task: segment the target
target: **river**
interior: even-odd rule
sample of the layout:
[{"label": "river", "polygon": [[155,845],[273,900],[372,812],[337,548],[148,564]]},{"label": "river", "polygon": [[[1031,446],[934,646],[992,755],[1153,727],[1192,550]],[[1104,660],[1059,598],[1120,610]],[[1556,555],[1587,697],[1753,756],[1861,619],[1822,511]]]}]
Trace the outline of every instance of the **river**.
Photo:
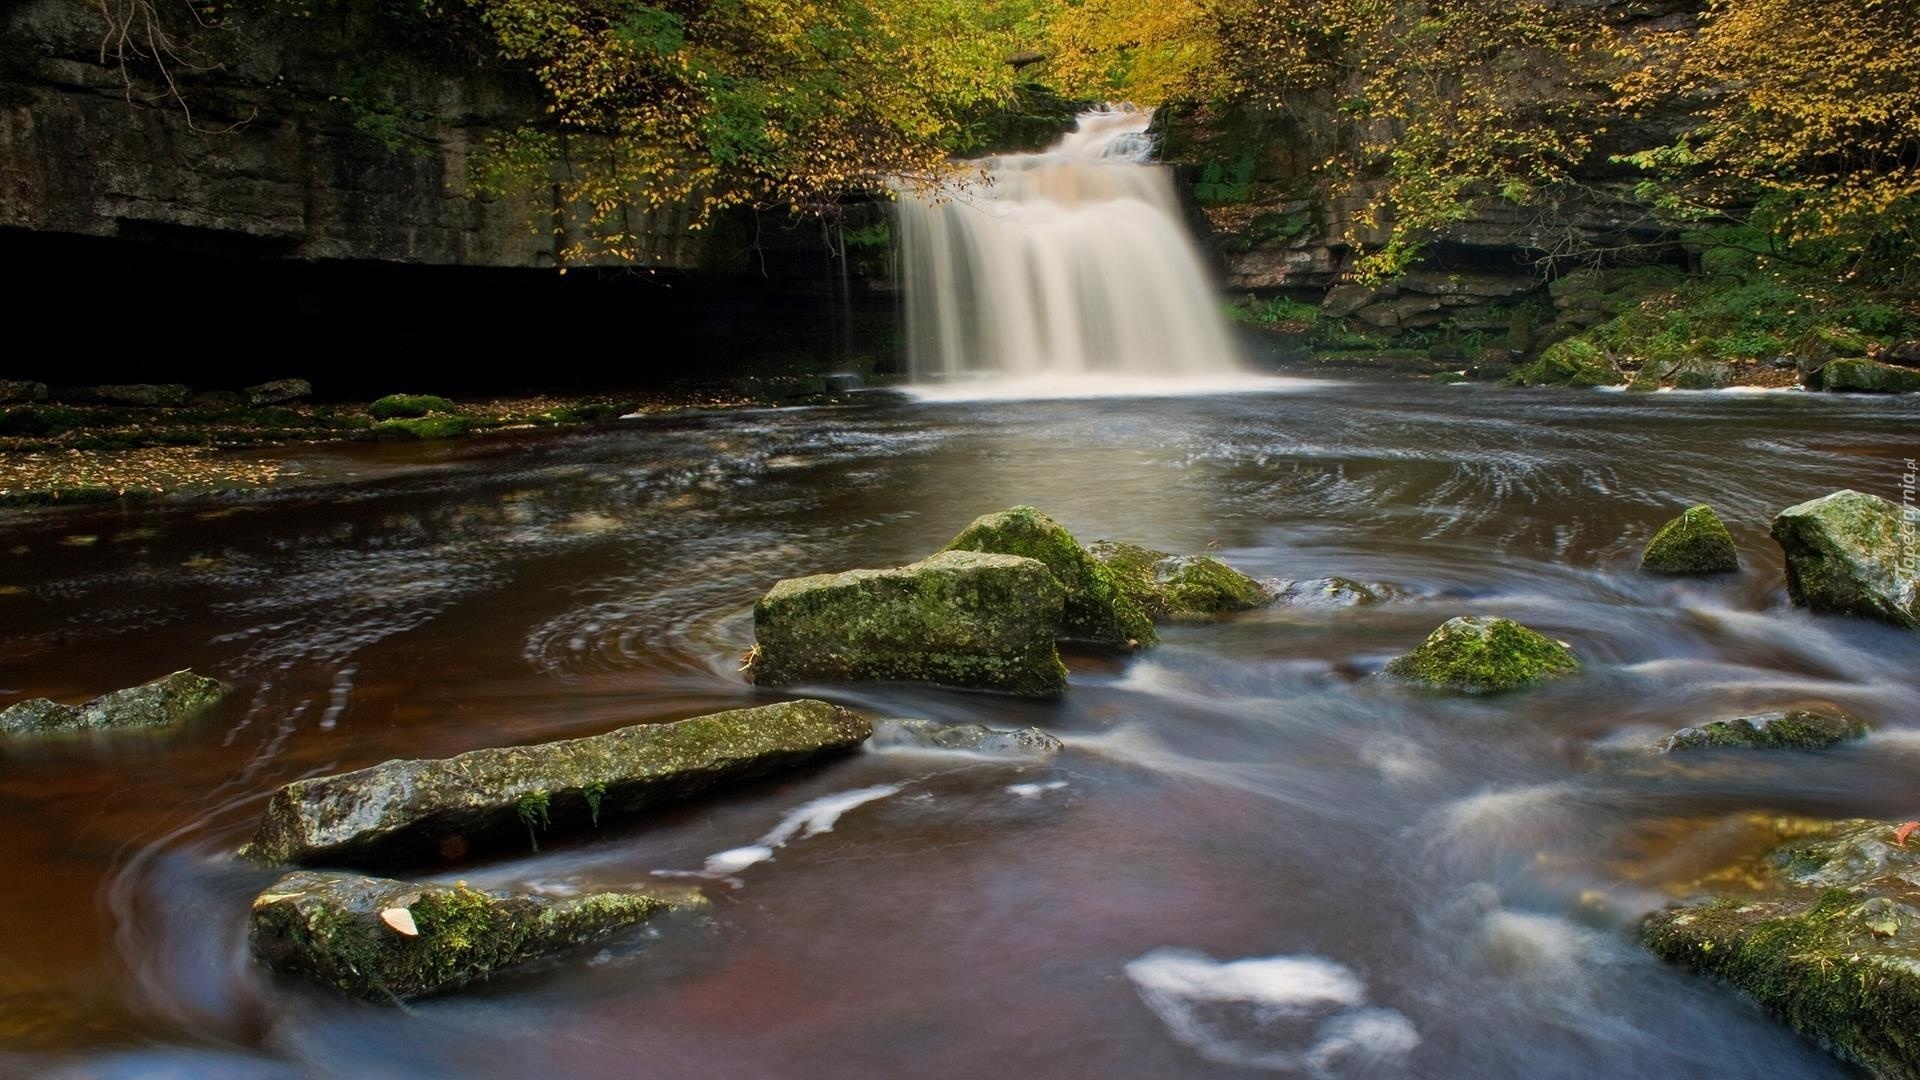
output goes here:
[{"label": "river", "polygon": [[[288,473],[326,482],[211,502],[18,514],[0,522],[0,689],[76,700],[189,665],[239,687],[220,709],[173,733],[0,743],[0,1072],[102,1076],[1003,1076],[1828,1077],[1850,1072],[1733,993],[1661,964],[1635,944],[1633,922],[1751,841],[1745,813],[1902,818],[1920,811],[1920,635],[1791,608],[1767,520],[1784,506],[1848,486],[1898,500],[1903,459],[1920,456],[1920,399],[1797,394],[1532,392],[1366,381],[1292,383],[1274,392],[1168,399],[913,403],[882,395],[854,407],[657,416],[601,432],[533,433],[446,444],[301,448],[283,453]],[[573,736],[774,699],[737,674],[756,596],[786,575],[909,562],[936,549],[980,512],[1037,504],[1078,533],[1216,554],[1257,577],[1349,577],[1392,587],[1374,606],[1280,605],[1213,624],[1166,627],[1162,645],[1133,657],[1071,653],[1071,692],[1056,703],[883,684],[806,691],[880,714],[1045,727],[1068,745],[1047,762],[880,749],[664,811],[638,825],[442,873],[480,886],[572,890],[645,884],[755,841],[811,801],[838,796],[839,818],[730,878],[694,878],[714,901],[708,916],[673,920],[405,1009],[350,1004],[257,970],[245,953],[246,905],[276,874],[231,858],[275,785],[382,760]],[[1449,616],[1507,614],[1573,645],[1587,673],[1515,695],[1467,699],[1389,684],[1375,673]],[[1811,699],[1866,717],[1876,734],[1830,752],[1652,756],[1644,748],[1675,727]],[[1745,570],[1724,580],[1658,580],[1636,571],[1638,550],[1659,522],[1708,500],[1734,530]],[[1307,1000],[1334,1003],[1337,1024],[1307,1023]]]}]

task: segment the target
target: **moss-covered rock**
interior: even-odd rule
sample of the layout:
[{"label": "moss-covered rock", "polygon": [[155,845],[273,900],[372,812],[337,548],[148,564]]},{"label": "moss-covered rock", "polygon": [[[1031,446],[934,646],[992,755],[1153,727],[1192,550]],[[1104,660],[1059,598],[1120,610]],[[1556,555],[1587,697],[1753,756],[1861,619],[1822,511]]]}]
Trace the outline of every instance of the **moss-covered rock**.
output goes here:
[{"label": "moss-covered rock", "polygon": [[300,871],[286,875],[253,901],[249,940],[255,959],[276,972],[311,979],[358,998],[385,1003],[446,991],[484,978],[509,965],[602,937],[684,903],[638,893],[604,892],[562,899],[476,890],[464,885],[427,884],[330,872]]},{"label": "moss-covered rock", "polygon": [[1886,393],[1920,392],[1920,370],[1896,366],[1862,358],[1831,360],[1820,371],[1820,386],[1827,391],[1848,392]]},{"label": "moss-covered rock", "polygon": [[357,861],[388,863],[456,856],[487,847],[536,843],[542,835],[586,831],[669,800],[798,765],[821,755],[854,749],[872,733],[868,720],[821,701],[803,700],[702,716],[665,724],[640,724],[597,736],[517,747],[477,750],[448,759],[394,760],[354,772],[299,780],[282,787],[269,799],[261,824],[242,854],[263,862],[330,863]]},{"label": "moss-covered rock", "polygon": [[873,745],[959,751],[1000,756],[1028,757],[1050,755],[1062,749],[1063,745],[1058,738],[1038,728],[1000,729],[969,723],[945,723],[923,719],[883,719],[874,721]]},{"label": "moss-covered rock", "polygon": [[1819,749],[1864,736],[1869,731],[1864,721],[1846,714],[1813,709],[1795,709],[1769,712],[1680,729],[1661,743],[1661,749],[1668,752],[1699,749],[1740,748],[1771,749]]},{"label": "moss-covered rock", "polygon": [[1057,695],[1065,690],[1066,673],[1054,643],[1062,631],[1064,589],[1045,565],[1031,558],[971,551],[947,551],[903,568],[826,574],[780,581],[755,606],[756,643],[748,665],[749,678],[762,686],[801,682],[914,681],[1037,696]]},{"label": "moss-covered rock", "polygon": [[1510,619],[1493,617],[1455,617],[1438,628],[1414,651],[1390,661],[1386,668],[1388,674],[1414,682],[1471,693],[1498,692],[1577,671],[1580,664],[1566,647]]},{"label": "moss-covered rock", "polygon": [[945,551],[972,551],[1018,556],[1040,561],[1064,588],[1065,602],[1062,621],[1063,637],[1126,648],[1153,644],[1156,638],[1149,613],[1115,581],[1111,572],[1087,552],[1066,528],[1033,507],[1021,506],[977,518],[945,547]]},{"label": "moss-covered rock", "polygon": [[1651,573],[1669,575],[1702,575],[1737,571],[1739,567],[1737,552],[1730,532],[1709,506],[1701,504],[1692,507],[1662,526],[1654,535],[1643,552],[1640,568]]},{"label": "moss-covered rock", "polygon": [[1724,388],[1733,384],[1736,378],[1736,373],[1732,365],[1724,361],[1698,357],[1689,357],[1679,362],[1673,369],[1668,377],[1675,388],[1685,390],[1707,390]]},{"label": "moss-covered rock", "polygon": [[431,414],[454,415],[462,411],[455,403],[443,397],[432,395],[402,394],[391,394],[375,400],[368,407],[368,412],[378,420],[422,418]]},{"label": "moss-covered rock", "polygon": [[65,731],[130,728],[158,728],[176,725],[216,704],[228,690],[224,683],[183,670],[139,686],[115,691],[80,705],[66,705],[42,698],[19,702],[0,712],[0,734],[20,734]]},{"label": "moss-covered rock", "polygon": [[1920,1078],[1920,843],[1897,844],[1893,824],[1843,821],[1822,832],[1788,843],[1768,858],[1769,890],[1752,896],[1722,896],[1656,913],[1643,926],[1642,939],[1660,957],[1730,982],[1812,1040],[1883,1077]]},{"label": "moss-covered rock", "polygon": [[1592,388],[1619,384],[1621,377],[1606,360],[1604,353],[1590,343],[1578,339],[1559,343],[1548,348],[1534,361],[1513,371],[1504,381],[1510,385],[1535,387],[1540,386],[1557,386],[1573,388]]},{"label": "moss-covered rock", "polygon": [[1848,489],[1784,509],[1772,522],[1771,534],[1785,552],[1787,583],[1792,601],[1818,613],[1848,614],[1883,621],[1909,629],[1920,629],[1920,584],[1911,566],[1901,566],[1902,551],[1912,560],[1914,537],[1920,522],[1903,522],[1902,508],[1885,499]]},{"label": "moss-covered rock", "polygon": [[1119,590],[1152,619],[1204,619],[1228,612],[1247,610],[1272,602],[1273,594],[1261,583],[1212,557],[1175,555],[1132,544],[1103,539],[1090,546],[1087,553],[1106,570]]},{"label": "moss-covered rock", "polygon": [[472,420],[461,416],[434,416],[414,419],[398,419],[385,421],[375,425],[371,430],[376,438],[386,441],[423,441],[464,437],[472,431]]}]

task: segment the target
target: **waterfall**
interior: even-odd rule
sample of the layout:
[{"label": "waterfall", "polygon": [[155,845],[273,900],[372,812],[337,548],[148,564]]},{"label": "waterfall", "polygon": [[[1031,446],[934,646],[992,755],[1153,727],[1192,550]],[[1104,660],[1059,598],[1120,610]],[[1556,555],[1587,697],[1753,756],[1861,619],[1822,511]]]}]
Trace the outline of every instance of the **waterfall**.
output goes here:
[{"label": "waterfall", "polygon": [[1222,379],[1241,375],[1239,355],[1204,266],[1181,218],[1168,169],[1153,162],[1148,111],[1114,108],[1083,113],[1073,130],[1043,152],[1005,155],[980,161],[988,182],[952,186],[930,197],[902,190],[897,201],[910,372],[918,385],[994,377],[1033,380],[1076,378],[1086,383]]}]

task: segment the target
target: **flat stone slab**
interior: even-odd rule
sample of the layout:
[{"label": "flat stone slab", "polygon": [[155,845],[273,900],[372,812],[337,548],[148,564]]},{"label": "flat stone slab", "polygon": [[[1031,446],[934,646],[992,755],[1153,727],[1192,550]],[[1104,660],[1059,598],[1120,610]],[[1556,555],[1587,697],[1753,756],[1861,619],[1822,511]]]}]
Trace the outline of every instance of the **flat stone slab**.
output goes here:
[{"label": "flat stone slab", "polygon": [[1739,748],[1762,749],[1819,749],[1862,737],[1869,731],[1864,721],[1846,714],[1812,709],[1793,709],[1768,712],[1680,729],[1663,741],[1659,749],[1668,752],[1707,749]]},{"label": "flat stone slab", "polygon": [[253,956],[268,969],[318,982],[346,994],[375,1002],[394,1002],[457,988],[517,963],[600,938],[688,902],[629,892],[603,892],[561,899],[521,893],[483,892],[464,885],[427,884],[333,872],[299,871],[284,876],[252,902],[249,939]]},{"label": "flat stone slab", "polygon": [[306,863],[434,861],[516,842],[536,846],[543,835],[588,831],[606,822],[719,785],[786,769],[822,755],[852,750],[872,735],[868,719],[820,700],[803,700],[691,718],[672,723],[636,725],[596,736],[526,746],[477,750],[448,759],[392,760],[363,770],[291,782],[271,796],[259,828],[241,854],[264,863]]},{"label": "flat stone slab", "polygon": [[755,608],[756,643],[746,670],[759,686],[807,682],[915,681],[1033,696],[1054,696],[1066,690],[1066,672],[1054,644],[1061,631],[1064,590],[1046,565],[1029,557],[947,550],[915,564],[893,569],[867,569],[783,580],[758,601]]},{"label": "flat stone slab", "polygon": [[19,702],[0,712],[0,734],[25,734],[70,731],[170,727],[216,704],[228,690],[224,683],[183,670],[142,685],[109,693],[80,705],[65,705],[43,698]]}]

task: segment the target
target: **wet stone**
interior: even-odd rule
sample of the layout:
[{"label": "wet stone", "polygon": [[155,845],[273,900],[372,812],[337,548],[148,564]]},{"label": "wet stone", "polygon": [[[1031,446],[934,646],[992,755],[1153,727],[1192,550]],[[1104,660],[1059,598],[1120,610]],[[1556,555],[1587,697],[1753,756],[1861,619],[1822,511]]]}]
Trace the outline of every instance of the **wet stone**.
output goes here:
[{"label": "wet stone", "polygon": [[228,690],[224,683],[183,670],[142,685],[105,694],[81,705],[66,705],[42,698],[19,702],[0,712],[0,734],[25,734],[69,731],[168,727],[181,723],[217,703]]}]

